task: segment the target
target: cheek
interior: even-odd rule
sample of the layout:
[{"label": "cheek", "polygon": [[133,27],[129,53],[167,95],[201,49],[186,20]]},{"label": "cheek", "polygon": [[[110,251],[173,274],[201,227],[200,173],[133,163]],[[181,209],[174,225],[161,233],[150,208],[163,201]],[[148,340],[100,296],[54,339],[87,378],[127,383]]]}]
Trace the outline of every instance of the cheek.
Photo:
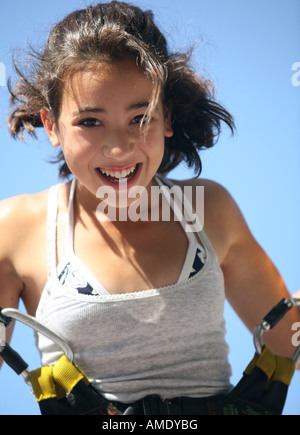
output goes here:
[{"label": "cheek", "polygon": [[151,166],[159,167],[163,157],[164,153],[164,141],[158,140],[161,138],[156,138],[157,140],[151,141],[147,140],[140,145],[140,148]]},{"label": "cheek", "polygon": [[91,141],[86,138],[81,132],[62,122],[59,126],[59,133],[61,146],[64,154],[65,159],[68,165],[73,164],[78,160],[81,161],[88,159],[93,149]]},{"label": "cheek", "polygon": [[87,166],[93,158],[96,153],[95,148],[90,142],[83,138],[79,138],[75,136],[74,137],[70,136],[63,144],[62,142],[62,148],[66,162],[72,172],[76,171],[76,168],[82,167],[83,165]]},{"label": "cheek", "polygon": [[155,154],[159,155],[164,153],[165,141],[165,137],[162,129],[160,129],[150,128],[150,129],[144,141],[141,142],[141,146],[142,146],[146,154]]}]

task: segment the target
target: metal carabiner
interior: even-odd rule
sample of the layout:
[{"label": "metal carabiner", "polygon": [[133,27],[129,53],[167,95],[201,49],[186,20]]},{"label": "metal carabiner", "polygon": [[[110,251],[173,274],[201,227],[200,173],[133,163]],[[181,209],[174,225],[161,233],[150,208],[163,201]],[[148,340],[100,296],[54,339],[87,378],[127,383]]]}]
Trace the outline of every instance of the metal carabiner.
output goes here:
[{"label": "metal carabiner", "polygon": [[14,351],[6,341],[6,329],[9,325],[10,327],[11,319],[2,317],[2,313],[0,309],[0,355],[4,360],[18,375],[22,375],[26,383],[31,386],[30,379],[30,372],[28,369],[28,365],[21,357],[18,353]]},{"label": "metal carabiner", "polygon": [[31,387],[30,377],[30,373],[28,366],[18,353],[13,350],[7,343],[5,338],[6,334],[6,327],[9,327],[12,319],[19,321],[29,327],[48,338],[59,346],[72,364],[74,359],[73,353],[70,347],[61,336],[57,335],[39,322],[33,317],[13,308],[7,308],[0,311],[1,316],[0,323],[0,350],[4,359],[7,363],[18,375],[22,375],[26,383]]},{"label": "metal carabiner", "polygon": [[16,309],[11,308],[7,308],[2,310],[2,314],[7,317],[15,320],[19,321],[24,324],[48,338],[59,346],[62,350],[71,363],[74,359],[73,351],[63,338],[46,327],[39,322],[33,317],[20,311]]},{"label": "metal carabiner", "polygon": [[3,347],[6,343],[6,329],[5,325],[1,322],[0,323],[0,347]]},{"label": "metal carabiner", "polygon": [[[265,332],[269,331],[280,322],[285,315],[291,308],[296,307],[300,307],[300,299],[291,298],[287,299],[284,299],[277,305],[264,317],[264,321],[259,325],[255,328],[253,337],[254,341],[255,348],[258,355],[261,354],[264,346],[262,337]],[[295,361],[296,367],[300,362],[300,344],[291,358]]]}]

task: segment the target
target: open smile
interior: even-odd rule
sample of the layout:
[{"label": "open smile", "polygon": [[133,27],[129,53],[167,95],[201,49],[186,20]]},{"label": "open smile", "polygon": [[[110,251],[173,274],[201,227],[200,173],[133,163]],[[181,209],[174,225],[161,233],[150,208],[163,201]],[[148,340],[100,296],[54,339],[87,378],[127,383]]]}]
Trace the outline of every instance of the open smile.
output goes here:
[{"label": "open smile", "polygon": [[134,182],[138,175],[142,167],[142,163],[138,163],[135,165],[123,168],[96,168],[97,173],[98,173],[102,180],[111,185],[115,185],[116,188],[120,183],[125,181],[134,183]]}]

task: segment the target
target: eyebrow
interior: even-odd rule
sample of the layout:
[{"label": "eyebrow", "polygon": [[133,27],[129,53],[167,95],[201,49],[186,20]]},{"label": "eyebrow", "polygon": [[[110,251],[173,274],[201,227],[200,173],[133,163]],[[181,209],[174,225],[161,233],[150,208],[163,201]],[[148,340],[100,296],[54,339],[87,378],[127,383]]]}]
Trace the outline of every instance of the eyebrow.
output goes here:
[{"label": "eyebrow", "polygon": [[[87,113],[85,112],[94,113],[107,113],[106,109],[98,107],[82,106],[84,107],[79,107],[78,110],[74,111],[71,116],[76,116],[82,113]],[[134,103],[127,106],[125,110],[128,112],[142,108],[148,108],[149,106],[149,101],[142,101],[140,102]]]}]

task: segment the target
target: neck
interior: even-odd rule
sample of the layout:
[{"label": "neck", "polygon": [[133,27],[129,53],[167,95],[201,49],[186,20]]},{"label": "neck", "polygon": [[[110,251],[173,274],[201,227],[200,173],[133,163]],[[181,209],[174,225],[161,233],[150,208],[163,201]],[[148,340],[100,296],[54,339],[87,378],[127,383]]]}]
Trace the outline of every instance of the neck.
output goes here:
[{"label": "neck", "polygon": [[74,211],[76,219],[87,225],[92,224],[97,227],[119,229],[121,232],[131,228],[137,228],[150,222],[153,215],[157,216],[160,221],[161,210],[159,197],[152,195],[151,190],[153,186],[157,187],[157,183],[154,178],[146,189],[136,185],[136,189],[132,191],[129,198],[128,191],[118,192],[117,194],[103,200],[92,193],[83,185],[77,180],[74,195]]}]

